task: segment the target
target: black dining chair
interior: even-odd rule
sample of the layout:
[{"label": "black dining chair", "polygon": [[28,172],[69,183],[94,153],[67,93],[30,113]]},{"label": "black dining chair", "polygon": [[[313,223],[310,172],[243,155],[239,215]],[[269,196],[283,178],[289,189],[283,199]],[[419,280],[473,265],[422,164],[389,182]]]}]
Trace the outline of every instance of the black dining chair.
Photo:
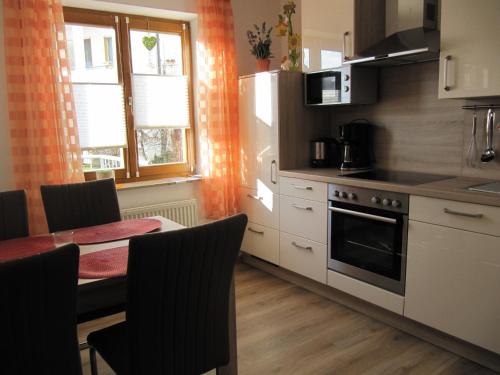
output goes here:
[{"label": "black dining chair", "polygon": [[118,375],[132,374],[137,375],[167,374],[183,375],[200,374],[229,363],[229,339],[228,314],[230,289],[234,269],[247,221],[246,215],[240,214],[235,216],[205,225],[187,229],[138,236],[130,239],[127,281],[127,301],[125,321],[92,333],[88,337],[92,374],[97,375],[96,350]]},{"label": "black dining chair", "polygon": [[24,190],[16,190],[12,191],[0,192],[0,241],[16,238],[28,236],[29,234],[28,214],[26,194]]},{"label": "black dining chair", "polygon": [[0,374],[19,375],[41,374],[46,375],[82,375],[80,355],[77,337],[76,312],[76,299],[79,259],[78,245],[70,244],[52,251],[0,264]]},{"label": "black dining chair", "polygon": [[114,179],[104,179],[101,180],[79,183],[56,185],[45,185],[41,186],[41,193],[42,197],[49,229],[50,232],[62,231],[72,229],[116,222],[121,220],[120,212]]}]

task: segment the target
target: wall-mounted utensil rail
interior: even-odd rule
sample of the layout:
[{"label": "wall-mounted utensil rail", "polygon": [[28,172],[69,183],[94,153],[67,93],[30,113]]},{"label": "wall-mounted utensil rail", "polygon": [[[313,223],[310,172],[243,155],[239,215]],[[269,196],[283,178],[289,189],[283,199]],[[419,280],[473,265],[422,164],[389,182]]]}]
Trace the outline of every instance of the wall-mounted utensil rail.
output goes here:
[{"label": "wall-mounted utensil rail", "polygon": [[465,105],[461,107],[462,109],[467,110],[471,110],[490,109],[498,109],[500,108],[500,104],[491,104],[487,105]]}]

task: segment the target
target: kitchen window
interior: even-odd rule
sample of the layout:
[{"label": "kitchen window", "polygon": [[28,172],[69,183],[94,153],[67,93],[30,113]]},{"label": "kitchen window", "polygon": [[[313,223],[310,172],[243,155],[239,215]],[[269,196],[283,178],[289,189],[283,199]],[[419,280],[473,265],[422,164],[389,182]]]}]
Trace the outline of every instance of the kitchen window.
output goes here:
[{"label": "kitchen window", "polygon": [[71,8],[65,8],[66,37],[68,43],[71,75],[82,154],[83,167],[87,177],[96,170],[113,169],[119,182],[187,175],[194,171],[194,148],[190,37],[188,23],[184,22]]}]

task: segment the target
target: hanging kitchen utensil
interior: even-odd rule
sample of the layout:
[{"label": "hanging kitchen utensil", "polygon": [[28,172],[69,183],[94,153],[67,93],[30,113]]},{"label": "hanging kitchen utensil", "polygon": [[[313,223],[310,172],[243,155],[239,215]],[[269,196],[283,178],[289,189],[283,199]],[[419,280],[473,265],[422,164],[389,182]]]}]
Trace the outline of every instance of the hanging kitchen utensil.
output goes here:
[{"label": "hanging kitchen utensil", "polygon": [[473,114],[472,121],[472,131],[467,154],[466,162],[467,166],[471,167],[473,168],[477,166],[478,157],[477,137],[476,139],[477,129],[477,113],[475,109]]},{"label": "hanging kitchen utensil", "polygon": [[495,114],[492,108],[489,108],[486,117],[486,127],[485,131],[486,137],[486,148],[481,157],[481,161],[484,163],[489,162],[493,160],[495,156],[495,152],[493,148],[493,126],[495,119]]}]

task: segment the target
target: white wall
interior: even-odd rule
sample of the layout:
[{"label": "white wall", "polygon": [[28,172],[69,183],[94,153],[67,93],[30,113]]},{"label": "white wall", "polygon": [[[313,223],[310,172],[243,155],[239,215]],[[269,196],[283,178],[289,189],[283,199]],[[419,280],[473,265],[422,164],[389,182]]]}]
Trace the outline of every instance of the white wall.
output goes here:
[{"label": "white wall", "polygon": [[0,0],[0,191],[12,189],[14,188],[14,183],[12,173],[12,167],[10,149],[8,118],[7,107],[6,84],[5,80],[4,47],[3,20],[3,0]]},{"label": "white wall", "polygon": [[163,202],[175,201],[191,199],[198,196],[199,182],[193,182],[189,183],[184,183],[173,185],[159,185],[146,187],[125,189],[118,191],[118,197],[121,210],[122,209],[152,205]]},{"label": "white wall", "polygon": [[[255,73],[255,58],[250,52],[250,46],[247,39],[247,30],[253,30],[253,24],[261,25],[265,21],[267,27],[274,27],[278,21],[278,15],[282,9],[280,0],[232,0],[233,11],[234,15],[236,50],[239,75],[246,75]],[[279,69],[282,55],[286,54],[286,51],[282,54],[282,40],[275,35],[274,28],[271,35],[272,39],[271,51],[275,57],[271,61],[271,69]]]}]

